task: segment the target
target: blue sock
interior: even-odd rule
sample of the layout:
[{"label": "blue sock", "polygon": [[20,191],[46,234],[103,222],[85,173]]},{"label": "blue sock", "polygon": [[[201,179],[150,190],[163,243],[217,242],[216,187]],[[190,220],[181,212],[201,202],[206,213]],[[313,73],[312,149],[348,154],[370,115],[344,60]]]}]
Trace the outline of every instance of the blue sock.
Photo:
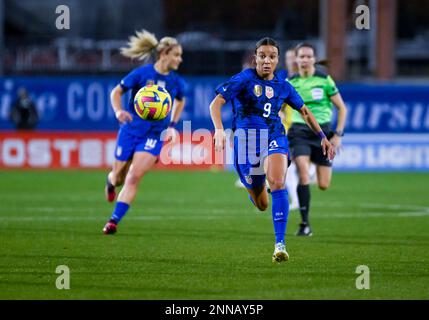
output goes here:
[{"label": "blue sock", "polygon": [[284,243],[289,211],[289,206],[288,193],[286,189],[282,189],[280,190],[271,191],[272,199],[272,214],[276,243],[280,242]]},{"label": "blue sock", "polygon": [[117,223],[119,223],[130,207],[129,204],[122,202],[117,202],[114,210],[111,217],[111,220],[113,220]]}]

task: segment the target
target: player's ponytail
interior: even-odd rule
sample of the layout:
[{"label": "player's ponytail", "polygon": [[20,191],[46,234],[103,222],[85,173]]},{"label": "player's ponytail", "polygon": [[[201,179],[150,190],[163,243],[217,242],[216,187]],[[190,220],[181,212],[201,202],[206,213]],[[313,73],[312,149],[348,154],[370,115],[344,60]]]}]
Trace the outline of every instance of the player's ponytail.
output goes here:
[{"label": "player's ponytail", "polygon": [[129,58],[141,60],[145,60],[149,59],[153,51],[153,50],[157,48],[159,43],[155,35],[145,30],[140,31],[136,31],[136,35],[130,36],[126,47],[121,47],[120,51],[122,55]]},{"label": "player's ponytail", "polygon": [[320,59],[322,60],[318,60],[314,63],[317,65],[320,65],[325,67],[329,67],[331,65],[331,61],[328,59]]},{"label": "player's ponytail", "polygon": [[156,59],[160,59],[159,58],[162,52],[168,53],[174,46],[180,45],[176,38],[168,37],[163,37],[159,42],[155,36],[155,35],[145,30],[140,31],[136,31],[136,35],[130,36],[126,47],[122,47],[120,51],[123,56],[135,59],[146,61],[151,57],[152,53],[156,53]]}]

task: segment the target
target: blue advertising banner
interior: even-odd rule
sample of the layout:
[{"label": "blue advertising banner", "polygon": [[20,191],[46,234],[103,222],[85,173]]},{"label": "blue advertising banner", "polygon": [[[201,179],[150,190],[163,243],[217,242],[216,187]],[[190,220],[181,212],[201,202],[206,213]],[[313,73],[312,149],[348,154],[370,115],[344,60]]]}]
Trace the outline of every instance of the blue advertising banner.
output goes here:
[{"label": "blue advertising banner", "polygon": [[[118,124],[110,103],[110,92],[119,82],[121,78],[107,77],[17,77],[0,79],[0,129],[14,129],[9,117],[12,105],[16,99],[16,93],[19,87],[26,87],[36,105],[40,119],[37,129],[42,130],[92,130],[96,131],[117,130]],[[191,120],[193,128],[211,128],[210,114],[208,107],[215,94],[214,89],[225,79],[213,77],[186,78],[187,102],[181,120]],[[224,112],[226,126],[231,119],[230,108],[225,107]],[[123,100],[124,105],[129,102],[130,94],[125,94]]]},{"label": "blue advertising banner", "polygon": [[[13,129],[13,125],[9,119],[11,107],[15,100],[17,89],[22,86],[28,89],[40,115],[40,121],[36,129],[47,130],[93,130],[97,131],[116,130],[118,125],[110,105],[110,92],[118,83],[121,78],[109,77],[8,77],[0,79],[0,129]],[[429,133],[429,86],[380,85],[344,84],[339,86],[340,90],[349,110],[346,128],[346,133]],[[186,77],[187,87],[187,102],[182,119],[192,121],[192,128],[212,128],[208,106],[214,95],[215,88],[228,78],[216,77]],[[223,117],[226,128],[231,123],[231,107],[226,105],[223,109]],[[128,95],[124,99],[124,103],[129,99]]]},{"label": "blue advertising banner", "polygon": [[346,84],[338,87],[349,110],[346,124],[347,132],[352,133],[429,133],[429,85],[425,86],[395,85],[376,85]]}]

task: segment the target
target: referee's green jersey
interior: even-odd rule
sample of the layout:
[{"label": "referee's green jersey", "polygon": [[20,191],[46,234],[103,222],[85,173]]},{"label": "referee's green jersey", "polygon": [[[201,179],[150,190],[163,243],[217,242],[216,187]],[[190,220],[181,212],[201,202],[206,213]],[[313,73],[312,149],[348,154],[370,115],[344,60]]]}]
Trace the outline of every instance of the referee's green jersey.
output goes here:
[{"label": "referee's green jersey", "polygon": [[[304,78],[297,74],[291,77],[289,81],[303,99],[306,105],[314,115],[319,124],[324,124],[330,122],[332,117],[332,104],[329,98],[339,92],[333,79],[328,75],[320,71],[316,70],[315,74],[312,76]],[[305,124],[305,122],[298,111],[294,110],[292,116],[292,123],[298,123]]]}]

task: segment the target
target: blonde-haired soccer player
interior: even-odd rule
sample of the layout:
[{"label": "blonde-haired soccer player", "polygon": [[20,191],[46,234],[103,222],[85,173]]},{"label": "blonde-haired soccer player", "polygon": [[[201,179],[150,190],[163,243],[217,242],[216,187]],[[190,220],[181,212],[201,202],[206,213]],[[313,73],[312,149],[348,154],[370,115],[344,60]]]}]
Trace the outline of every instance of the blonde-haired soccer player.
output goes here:
[{"label": "blonde-haired soccer player", "polygon": [[[126,213],[136,196],[139,184],[142,178],[155,164],[160,153],[163,142],[160,134],[167,129],[165,140],[174,141],[177,135],[175,128],[185,104],[184,80],[175,72],[179,67],[182,61],[182,47],[176,39],[171,37],[165,37],[159,40],[150,32],[143,30],[130,37],[126,47],[121,48],[121,53],[126,57],[143,61],[143,65],[133,70],[121,80],[111,93],[111,103],[116,117],[120,124],[115,151],[115,160],[112,168],[107,177],[105,191],[108,202],[113,202],[116,197],[115,187],[124,184],[117,198],[116,204],[110,219],[103,228],[104,234],[112,234],[116,232],[118,224]],[[169,93],[174,103],[170,119],[166,118],[159,121],[146,121],[139,117],[135,111],[133,104],[134,96],[140,88],[154,84],[165,88]],[[131,97],[126,106],[122,105],[121,96],[131,89]],[[156,62],[145,64],[151,56],[155,56]]]}]

